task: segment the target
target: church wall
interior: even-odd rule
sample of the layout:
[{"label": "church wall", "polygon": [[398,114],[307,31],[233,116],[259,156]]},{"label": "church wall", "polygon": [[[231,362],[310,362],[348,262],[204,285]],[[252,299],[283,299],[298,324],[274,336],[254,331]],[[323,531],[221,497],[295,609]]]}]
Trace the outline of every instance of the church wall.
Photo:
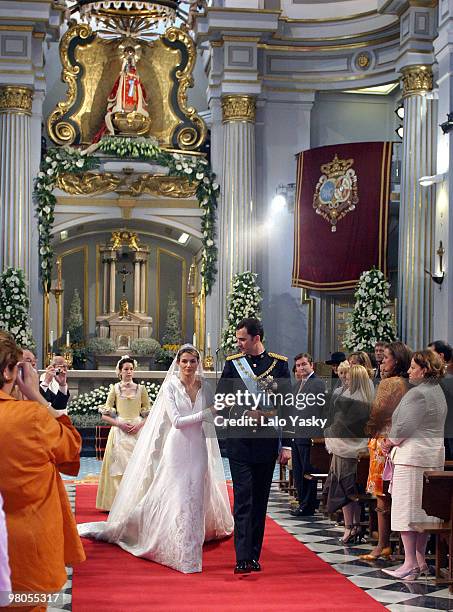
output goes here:
[{"label": "church wall", "polygon": [[271,202],[278,184],[295,183],[296,164],[294,155],[300,150],[309,146],[310,133],[309,112],[302,104],[273,102],[269,101],[258,115],[257,126],[257,199],[258,203],[257,260],[258,281],[263,293],[263,320],[266,336],[266,346],[271,350],[292,356],[301,350],[307,350],[307,307],[301,304],[301,291],[291,287],[293,247],[293,216],[292,207],[276,212],[272,211]]},{"label": "church wall", "polygon": [[312,112],[311,135],[311,147],[315,147],[342,143],[353,142],[387,140],[398,140],[395,133],[396,125],[396,116],[394,112],[398,93],[393,92],[388,96],[352,94],[336,94],[318,92]]}]

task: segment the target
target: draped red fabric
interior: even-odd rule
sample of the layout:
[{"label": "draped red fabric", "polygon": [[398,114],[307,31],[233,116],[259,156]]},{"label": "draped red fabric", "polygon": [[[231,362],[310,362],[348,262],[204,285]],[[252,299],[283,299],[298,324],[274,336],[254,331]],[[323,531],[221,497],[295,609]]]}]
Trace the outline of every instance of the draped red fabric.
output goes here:
[{"label": "draped red fabric", "polygon": [[392,142],[363,142],[358,143],[335,145],[315,148],[298,154],[293,270],[292,285],[320,291],[336,291],[354,288],[362,272],[375,266],[386,273],[387,230],[392,149]]}]

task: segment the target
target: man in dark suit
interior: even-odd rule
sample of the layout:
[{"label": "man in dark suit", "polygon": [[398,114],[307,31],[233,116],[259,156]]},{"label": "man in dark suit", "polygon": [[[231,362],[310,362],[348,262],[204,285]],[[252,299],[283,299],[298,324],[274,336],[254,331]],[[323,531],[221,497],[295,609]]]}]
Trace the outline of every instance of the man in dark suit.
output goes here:
[{"label": "man in dark suit", "polygon": [[[234,536],[236,555],[235,573],[245,573],[262,570],[259,561],[263,540],[268,499],[277,457],[283,465],[291,456],[291,439],[287,438],[288,430],[284,428],[281,443],[279,431],[268,420],[278,412],[282,414],[281,406],[270,406],[264,401],[254,405],[250,399],[248,403],[235,401],[224,402],[229,406],[222,412],[228,420],[226,448],[233,482],[235,531]],[[249,318],[238,323],[236,333],[237,342],[240,353],[227,357],[224,369],[217,387],[217,398],[233,393],[237,399],[245,390],[254,393],[254,397],[259,396],[253,389],[269,390],[291,396],[291,381],[286,357],[266,351],[263,344],[263,328],[260,320]],[[233,419],[240,422],[238,427]]]},{"label": "man in dark suit", "polygon": [[453,460],[453,372],[452,359],[453,351],[451,346],[447,342],[439,341],[432,341],[427,348],[433,350],[441,359],[445,367],[445,377],[440,379],[440,385],[444,392],[447,403],[447,415],[445,425],[445,437],[444,441],[445,447],[445,456],[446,460]]},{"label": "man in dark suit", "polygon": [[59,411],[63,414],[67,414],[66,410],[70,394],[69,393],[67,381],[67,364],[65,358],[60,355],[54,355],[52,362],[41,376],[40,381],[40,392],[51,405],[54,409]]},{"label": "man in dark suit", "polygon": [[[316,490],[316,479],[312,478],[310,474],[312,468],[310,461],[311,437],[295,437],[292,442],[292,456],[293,474],[298,496],[299,507],[289,511],[292,516],[302,516],[313,515],[317,507]],[[309,353],[300,353],[295,358],[295,369],[296,383],[293,389],[296,400],[299,395],[302,401],[295,402],[296,406],[300,403],[304,408],[304,414],[319,418],[326,400],[325,383],[314,373],[313,360]],[[317,436],[314,429],[312,435]]]}]

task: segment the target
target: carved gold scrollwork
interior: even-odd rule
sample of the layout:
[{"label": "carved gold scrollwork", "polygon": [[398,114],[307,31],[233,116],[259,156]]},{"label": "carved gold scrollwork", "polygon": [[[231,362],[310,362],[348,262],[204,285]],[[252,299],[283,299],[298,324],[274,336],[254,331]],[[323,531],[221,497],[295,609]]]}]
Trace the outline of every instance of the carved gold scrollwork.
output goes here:
[{"label": "carved gold scrollwork", "polygon": [[30,116],[32,111],[33,91],[30,89],[25,87],[9,86],[2,86],[0,89],[0,112],[24,113]]},{"label": "carved gold scrollwork", "polygon": [[79,66],[72,66],[69,57],[69,47],[73,39],[79,37],[85,40],[92,35],[92,30],[88,24],[77,24],[69,29],[64,35],[60,44],[60,57],[63,68],[62,73],[62,80],[67,83],[67,87],[66,100],[59,102],[54,110],[50,115],[47,122],[47,127],[49,135],[57,144],[64,145],[69,145],[73,143],[76,137],[76,132],[73,126],[68,122],[58,120],[71,108],[75,101],[77,96],[77,77],[80,70]]},{"label": "carved gold scrollwork", "polygon": [[248,95],[227,95],[222,97],[222,106],[223,122],[238,121],[244,121],[254,123],[256,115],[256,98]]},{"label": "carved gold scrollwork", "polygon": [[403,97],[416,94],[422,94],[432,90],[433,88],[433,78],[432,67],[428,65],[416,65],[412,66],[409,66],[403,69],[402,72]]},{"label": "carved gold scrollwork", "polygon": [[198,182],[191,183],[188,179],[178,177],[147,175],[134,175],[126,177],[117,176],[110,173],[100,174],[92,172],[78,174],[61,174],[57,180],[56,186],[63,191],[72,195],[100,195],[111,192],[116,192],[122,196],[136,197],[145,194],[164,197],[183,198],[195,197]]},{"label": "carved gold scrollwork", "polygon": [[181,29],[173,27],[168,29],[164,36],[171,42],[181,41],[185,46],[188,53],[188,60],[184,70],[180,70],[176,71],[176,78],[179,83],[177,98],[178,104],[181,110],[188,120],[194,124],[198,130],[193,127],[185,127],[178,132],[177,139],[177,144],[182,150],[195,149],[203,144],[206,138],[207,132],[207,128],[205,123],[197,113],[195,108],[187,106],[187,89],[193,85],[193,78],[192,74],[196,58],[196,51],[194,43],[192,39],[188,33]]},{"label": "carved gold scrollwork", "polygon": [[142,175],[140,178],[129,185],[127,190],[121,189],[121,193],[136,197],[145,193],[156,196],[170,196],[176,198],[183,198],[194,197],[198,183],[189,183],[188,179],[176,177],[163,176],[163,177],[148,175]]},{"label": "carved gold scrollwork", "polygon": [[69,173],[60,175],[57,180],[56,185],[61,190],[73,195],[99,195],[115,191],[117,187],[121,184],[122,179],[110,173],[102,174],[91,173],[87,172],[82,174],[73,174]]}]

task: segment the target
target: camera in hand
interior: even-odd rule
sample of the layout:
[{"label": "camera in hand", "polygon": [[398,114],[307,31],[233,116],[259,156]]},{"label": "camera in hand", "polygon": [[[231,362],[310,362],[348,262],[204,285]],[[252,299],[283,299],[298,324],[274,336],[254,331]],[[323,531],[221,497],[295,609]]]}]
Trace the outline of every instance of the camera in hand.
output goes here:
[{"label": "camera in hand", "polygon": [[56,368],[55,373],[56,377],[57,376],[61,374],[61,368]]}]

